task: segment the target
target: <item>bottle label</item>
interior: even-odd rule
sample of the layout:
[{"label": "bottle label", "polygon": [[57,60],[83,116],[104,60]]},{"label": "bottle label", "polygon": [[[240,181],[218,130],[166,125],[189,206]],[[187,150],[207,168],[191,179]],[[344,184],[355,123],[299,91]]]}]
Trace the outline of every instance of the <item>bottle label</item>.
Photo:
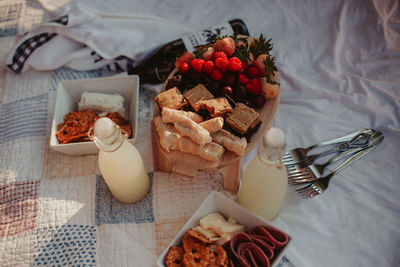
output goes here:
[{"label": "bottle label", "polygon": [[195,52],[196,47],[209,43],[213,41],[219,36],[232,36],[234,33],[232,28],[228,22],[227,23],[208,28],[201,32],[195,33],[191,35],[182,38],[183,41],[187,51],[191,52]]}]

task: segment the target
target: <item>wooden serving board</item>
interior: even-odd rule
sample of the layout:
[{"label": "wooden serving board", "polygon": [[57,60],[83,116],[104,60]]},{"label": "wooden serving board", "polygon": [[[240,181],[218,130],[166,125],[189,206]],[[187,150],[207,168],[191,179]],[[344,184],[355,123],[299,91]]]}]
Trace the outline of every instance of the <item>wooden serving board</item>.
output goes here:
[{"label": "wooden serving board", "polygon": [[[214,162],[203,159],[199,156],[178,151],[172,151],[168,152],[162,148],[159,142],[159,137],[153,123],[152,132],[157,147],[158,165],[160,171],[180,173],[179,174],[191,177],[195,177],[198,170],[206,170],[221,169],[224,176],[224,189],[234,192],[238,190],[242,157],[238,156],[234,153],[226,150],[223,155],[219,160]],[[267,100],[264,106],[261,110],[257,110],[260,114],[262,121],[259,129],[252,135],[251,140],[248,144],[245,153],[245,155],[255,147],[269,128],[270,128],[279,104],[279,96],[271,100]],[[153,117],[160,115],[160,109],[156,104]],[[176,68],[169,76],[168,79],[172,77],[177,70]],[[275,77],[277,82],[279,82],[279,75],[276,73]],[[161,91],[165,90],[166,82],[162,87]]]}]

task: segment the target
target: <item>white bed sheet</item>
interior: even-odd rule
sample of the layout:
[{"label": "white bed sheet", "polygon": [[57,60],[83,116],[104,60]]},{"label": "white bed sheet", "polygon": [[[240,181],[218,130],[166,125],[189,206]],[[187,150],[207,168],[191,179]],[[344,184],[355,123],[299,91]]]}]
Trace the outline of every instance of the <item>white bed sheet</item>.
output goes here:
[{"label": "white bed sheet", "polygon": [[305,200],[297,197],[293,188],[289,188],[284,206],[279,216],[273,223],[287,231],[294,239],[287,251],[287,257],[296,266],[399,266],[400,226],[400,56],[398,1],[367,1],[363,0],[345,1],[319,0],[297,1],[230,0],[218,1],[151,0],[143,1],[124,0],[116,1],[97,0],[83,1],[88,6],[100,12],[139,13],[158,15],[183,23],[190,27],[201,29],[235,18],[243,18],[253,36],[265,33],[274,43],[273,53],[276,57],[281,77],[281,101],[274,124],[286,132],[288,149],[300,146],[305,146],[342,135],[364,127],[369,127],[382,131],[385,136],[385,141],[360,161],[334,177],[327,192],[317,198]]}]

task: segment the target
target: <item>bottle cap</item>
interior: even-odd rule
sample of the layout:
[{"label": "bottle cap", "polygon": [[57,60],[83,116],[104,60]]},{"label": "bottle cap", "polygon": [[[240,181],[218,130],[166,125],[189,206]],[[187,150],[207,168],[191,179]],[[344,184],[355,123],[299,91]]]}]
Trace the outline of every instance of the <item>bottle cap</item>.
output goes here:
[{"label": "bottle cap", "polygon": [[286,143],[285,139],[285,135],[283,131],[277,128],[273,127],[271,127],[264,136],[263,138],[266,145],[270,147],[276,148],[280,148],[281,149],[285,147]]},{"label": "bottle cap", "polygon": [[94,129],[95,135],[101,140],[107,139],[113,135],[115,131],[115,126],[114,122],[110,119],[106,117],[102,117],[95,122]]}]

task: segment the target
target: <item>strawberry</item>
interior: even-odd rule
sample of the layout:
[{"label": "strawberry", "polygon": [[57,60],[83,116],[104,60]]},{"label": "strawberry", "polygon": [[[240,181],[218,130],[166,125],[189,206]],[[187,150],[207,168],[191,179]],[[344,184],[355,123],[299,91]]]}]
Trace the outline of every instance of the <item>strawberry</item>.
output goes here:
[{"label": "strawberry", "polygon": [[238,83],[241,85],[245,86],[250,80],[247,75],[243,74],[240,74],[238,77]]},{"label": "strawberry", "polygon": [[221,51],[222,51],[229,57],[230,57],[234,54],[236,46],[234,40],[230,37],[225,37],[221,39],[220,39],[215,42],[215,49]]},{"label": "strawberry", "polygon": [[222,72],[226,72],[228,70],[229,64],[229,60],[226,58],[218,58],[216,59],[215,60],[215,64]]},{"label": "strawberry", "polygon": [[203,54],[202,57],[204,60],[209,60],[213,58],[214,52],[214,48],[210,46],[210,48],[209,46]]},{"label": "strawberry", "polygon": [[261,92],[261,84],[259,80],[257,79],[251,79],[246,85],[246,89],[253,95],[259,95]]},{"label": "strawberry", "polygon": [[269,57],[267,54],[263,54],[259,55],[255,60],[254,63],[253,63],[256,68],[259,69],[260,73],[264,76],[266,75],[265,68],[265,62],[264,64],[265,59]]},{"label": "strawberry", "polygon": [[193,54],[189,52],[185,52],[181,57],[177,59],[175,63],[175,67],[179,68],[179,67],[183,62],[190,63],[191,61],[194,57],[194,55]]},{"label": "strawberry", "polygon": [[214,60],[216,60],[218,58],[227,58],[226,54],[224,52],[220,51],[215,51],[214,54]]},{"label": "strawberry", "polygon": [[206,60],[203,65],[203,70],[206,74],[210,75],[214,69],[215,68],[214,63],[212,60]]},{"label": "strawberry", "polygon": [[250,78],[258,78],[260,75],[261,74],[259,69],[254,66],[252,66],[248,69],[247,73]]},{"label": "strawberry", "polygon": [[278,84],[274,84],[268,83],[266,77],[263,77],[261,80],[261,93],[266,99],[270,99],[274,98],[278,96],[280,92],[280,85]]},{"label": "strawberry", "polygon": [[241,41],[243,40],[238,40],[236,43],[236,47],[246,47],[247,46],[247,42]]},{"label": "strawberry", "polygon": [[179,65],[179,69],[180,73],[184,74],[188,72],[190,68],[190,66],[187,62],[183,62]]},{"label": "strawberry", "polygon": [[229,70],[236,72],[240,71],[241,69],[242,68],[240,59],[237,58],[237,57],[233,57],[229,59]]},{"label": "strawberry", "polygon": [[204,59],[193,59],[191,62],[191,66],[195,71],[200,72],[202,71],[204,62],[205,62]]},{"label": "strawberry", "polygon": [[212,71],[211,76],[211,77],[213,80],[220,81],[224,78],[223,77],[221,70],[220,70],[216,68]]}]

